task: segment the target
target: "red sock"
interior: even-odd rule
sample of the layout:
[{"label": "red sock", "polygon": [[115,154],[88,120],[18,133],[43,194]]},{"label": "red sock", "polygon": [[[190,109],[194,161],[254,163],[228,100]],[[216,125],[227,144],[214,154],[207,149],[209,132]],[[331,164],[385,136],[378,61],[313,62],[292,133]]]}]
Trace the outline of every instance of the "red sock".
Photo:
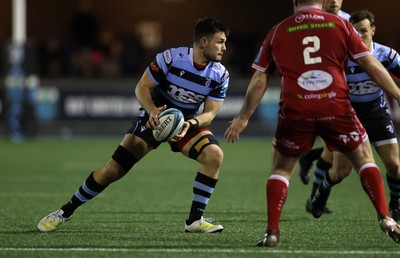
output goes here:
[{"label": "red sock", "polygon": [[280,235],[279,224],[280,219],[283,207],[287,197],[289,181],[285,177],[278,175],[273,175],[268,179],[266,188],[267,198],[267,203],[268,225],[268,230],[275,230],[278,235]]},{"label": "red sock", "polygon": [[367,194],[375,208],[377,212],[378,216],[383,215],[391,217],[387,207],[386,201],[386,197],[384,189],[384,186],[379,168],[373,163],[367,163],[361,167],[359,171],[360,179],[362,186],[364,190]]}]

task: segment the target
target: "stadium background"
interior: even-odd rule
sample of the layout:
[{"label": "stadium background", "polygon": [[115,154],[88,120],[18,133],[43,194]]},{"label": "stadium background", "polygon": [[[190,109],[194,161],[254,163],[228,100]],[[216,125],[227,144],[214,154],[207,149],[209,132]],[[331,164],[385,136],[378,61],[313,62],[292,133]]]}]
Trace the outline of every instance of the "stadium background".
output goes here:
[{"label": "stadium background", "polygon": [[[230,26],[232,33],[228,40],[228,50],[223,59],[231,74],[231,84],[226,101],[213,126],[216,134],[222,134],[228,121],[239,111],[244,92],[252,73],[250,65],[267,31],[275,24],[292,12],[292,1],[269,1],[261,0],[232,2],[224,0],[159,0],[137,1],[78,0],[64,1],[40,0],[27,0],[26,5],[26,26],[27,36],[23,68],[28,84],[35,86],[35,101],[27,106],[21,122],[28,137],[53,135],[67,138],[77,135],[120,135],[127,129],[138,108],[138,103],[134,100],[133,90],[143,70],[158,51],[170,47],[191,44],[193,25],[198,18],[204,16],[216,16]],[[378,27],[375,40],[400,50],[400,23],[395,19],[400,2],[387,0],[377,2],[373,0],[345,0],[342,9],[350,13],[358,9],[368,9],[375,13]],[[1,76],[0,85],[1,108],[0,113],[0,136],[5,136],[9,133],[8,108],[5,91],[7,75],[10,68],[8,51],[12,36],[12,0],[0,0],[0,72]],[[255,135],[267,135],[272,133],[275,127],[277,104],[279,97],[279,79],[274,78],[262,103],[253,118],[253,122],[246,132]],[[396,105],[392,111],[395,122],[400,123],[400,116]]]}]

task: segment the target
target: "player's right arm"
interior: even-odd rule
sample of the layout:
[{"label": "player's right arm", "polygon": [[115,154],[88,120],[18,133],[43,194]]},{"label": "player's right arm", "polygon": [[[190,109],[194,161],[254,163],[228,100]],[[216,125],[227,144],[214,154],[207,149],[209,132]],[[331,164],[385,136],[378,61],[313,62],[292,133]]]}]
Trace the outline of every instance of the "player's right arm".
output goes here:
[{"label": "player's right arm", "polygon": [[225,132],[225,137],[228,142],[235,142],[239,140],[240,133],[247,127],[248,121],[252,115],[259,104],[267,88],[267,80],[268,75],[264,72],[256,70],[253,75],[248,87],[246,94],[245,100],[238,116],[235,117],[230,123],[230,125]]},{"label": "player's right arm", "polygon": [[360,65],[360,66],[376,84],[380,86],[385,92],[397,100],[400,105],[400,91],[396,84],[388,72],[382,64],[375,58],[372,56],[368,55],[360,58],[355,61]]},{"label": "player's right arm", "polygon": [[155,106],[152,99],[151,92],[158,84],[154,83],[149,74],[148,69],[146,69],[138,83],[135,89],[135,94],[138,101],[142,107],[149,115],[149,119],[146,125],[148,128],[155,129],[158,122],[158,115],[167,108],[166,106],[158,107]]}]

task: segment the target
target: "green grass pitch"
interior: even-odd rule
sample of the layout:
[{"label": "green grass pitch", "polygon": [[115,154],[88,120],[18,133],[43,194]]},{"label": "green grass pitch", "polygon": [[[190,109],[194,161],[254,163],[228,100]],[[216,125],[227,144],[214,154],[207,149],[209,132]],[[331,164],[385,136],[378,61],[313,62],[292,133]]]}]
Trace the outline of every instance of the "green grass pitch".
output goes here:
[{"label": "green grass pitch", "polygon": [[340,184],[334,188],[328,203],[334,214],[322,216],[318,221],[305,211],[305,203],[312,185],[303,186],[297,172],[290,182],[289,193],[281,220],[281,241],[276,249],[255,247],[256,242],[263,234],[266,226],[265,183],[268,177],[271,160],[271,138],[243,138],[239,143],[229,144],[220,138],[225,157],[218,184],[206,210],[205,216],[214,218],[226,228],[221,234],[184,234],[184,221],[188,214],[192,198],[192,185],[199,164],[176,153],[170,152],[168,144],[164,144],[146,157],[121,180],[108,187],[102,194],[78,209],[71,220],[63,225],[56,231],[49,233],[39,233],[36,229],[37,222],[44,216],[57,209],[68,200],[91,171],[105,163],[118,145],[120,138],[75,138],[70,140],[52,139],[37,139],[18,144],[13,144],[4,139],[0,141],[0,257],[196,257],[391,257],[400,257],[400,247],[381,232],[373,209],[354,172]]}]

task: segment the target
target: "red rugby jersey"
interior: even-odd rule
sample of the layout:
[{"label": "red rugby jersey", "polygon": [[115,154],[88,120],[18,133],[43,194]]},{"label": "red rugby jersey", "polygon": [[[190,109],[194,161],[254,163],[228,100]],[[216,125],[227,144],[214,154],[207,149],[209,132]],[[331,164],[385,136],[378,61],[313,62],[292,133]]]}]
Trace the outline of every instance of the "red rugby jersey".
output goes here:
[{"label": "red rugby jersey", "polygon": [[345,74],[348,58],[356,59],[366,55],[370,55],[370,52],[355,31],[349,22],[334,15],[322,11],[315,6],[307,6],[300,9],[293,15],[275,26],[267,35],[252,66],[253,68],[263,72],[271,73],[277,68],[282,78],[280,107],[279,116],[289,118],[322,118],[349,114],[351,108]]}]

